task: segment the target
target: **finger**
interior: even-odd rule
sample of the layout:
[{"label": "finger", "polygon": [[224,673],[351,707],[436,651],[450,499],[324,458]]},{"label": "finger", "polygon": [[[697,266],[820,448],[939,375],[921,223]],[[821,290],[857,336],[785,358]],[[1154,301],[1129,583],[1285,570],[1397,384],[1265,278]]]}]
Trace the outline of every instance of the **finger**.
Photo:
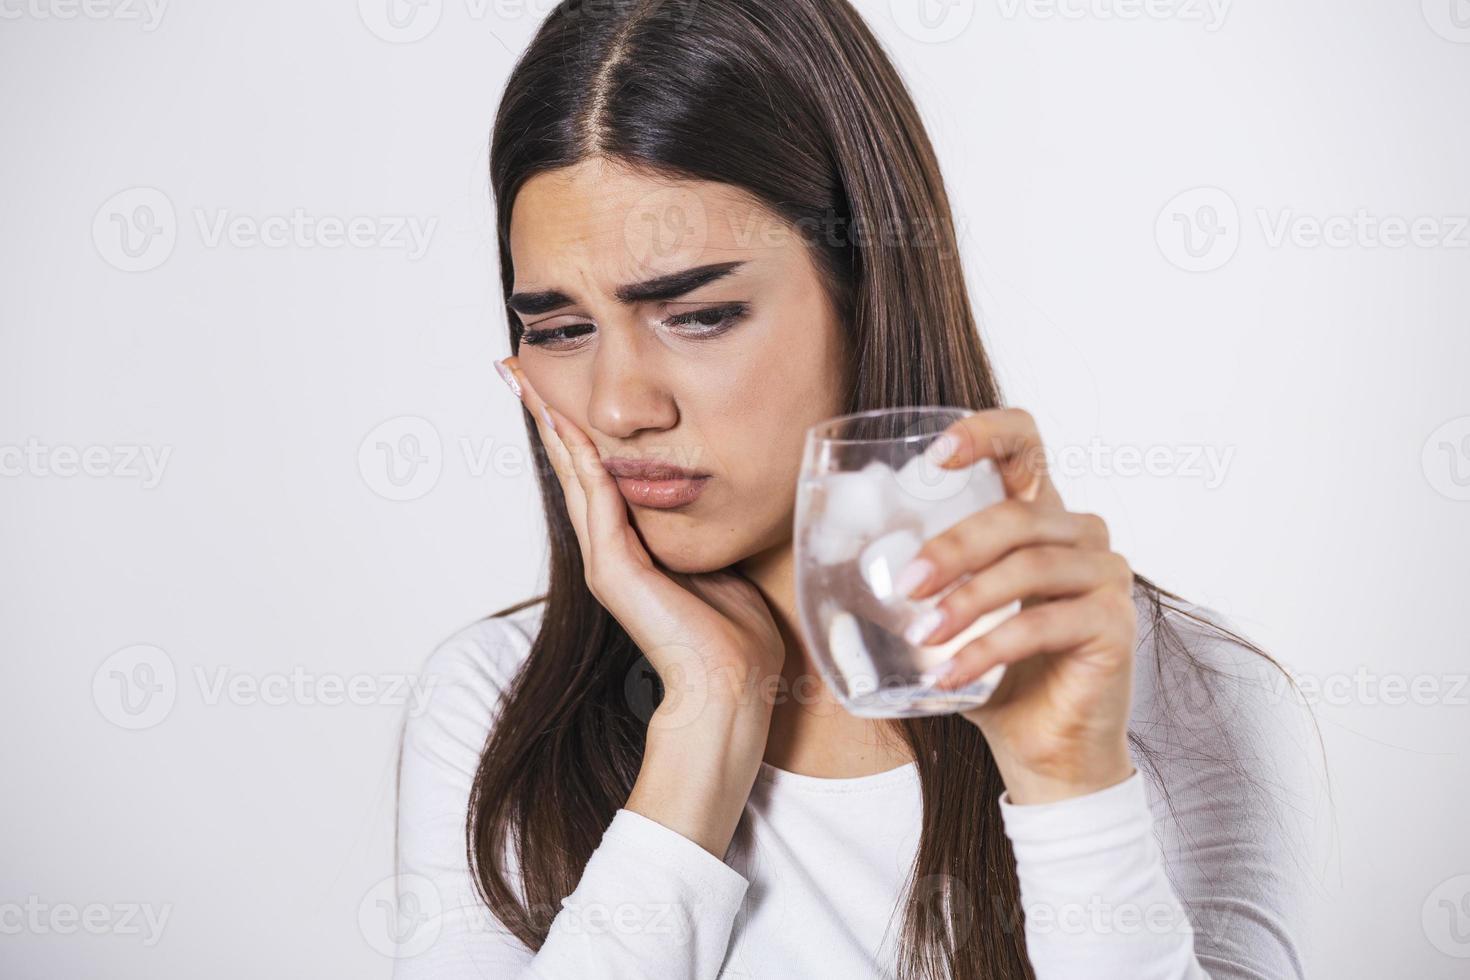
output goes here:
[{"label": "finger", "polygon": [[947,470],[970,465],[984,457],[995,460],[1000,470],[1008,495],[1027,501],[1038,499],[1045,485],[1049,485],[1039,431],[1031,414],[1020,408],[997,408],[984,410],[957,420],[942,432],[925,450],[931,463]]},{"label": "finger", "polygon": [[934,629],[919,642],[929,645],[946,642],[976,621],[982,615],[1001,608],[1014,601],[1037,598],[1050,599],[1079,595],[1107,586],[1126,587],[1133,577],[1128,561],[1115,552],[1054,545],[1019,548],[978,572],[945,596],[935,607],[939,615]]},{"label": "finger", "polygon": [[499,362],[509,371],[520,390],[519,397],[532,417],[551,465],[563,492],[569,516],[583,548],[584,566],[589,556],[586,546],[586,496],[577,478],[575,464],[564,443],[545,413],[546,404],[534,387],[514,356]]},{"label": "finger", "polygon": [[[1120,649],[1132,649],[1124,639],[1128,631],[1134,629],[1134,610],[1128,593],[1113,589],[1100,589],[1077,597],[1048,601],[1023,610],[965,646],[935,676],[935,686],[941,690],[964,686],[998,665],[1007,665],[1042,654],[1064,654],[1096,642],[1117,640]],[[1126,600],[1128,609],[1121,609]]]},{"label": "finger", "polygon": [[[627,504],[613,476],[608,472],[594,443],[577,425],[561,413],[548,405],[547,409],[553,418],[557,435],[561,437],[575,467],[577,480],[586,496],[588,538],[601,554],[627,557],[632,540]],[[639,554],[640,564],[649,564],[652,560],[645,562]]]},{"label": "finger", "polygon": [[1109,538],[1106,524],[1099,515],[1073,512],[1011,498],[981,509],[925,542],[895,579],[895,589],[913,599],[924,598],[945,588],[960,576],[985,568],[1017,548],[1041,545],[1063,545],[1100,550],[1108,550]]}]

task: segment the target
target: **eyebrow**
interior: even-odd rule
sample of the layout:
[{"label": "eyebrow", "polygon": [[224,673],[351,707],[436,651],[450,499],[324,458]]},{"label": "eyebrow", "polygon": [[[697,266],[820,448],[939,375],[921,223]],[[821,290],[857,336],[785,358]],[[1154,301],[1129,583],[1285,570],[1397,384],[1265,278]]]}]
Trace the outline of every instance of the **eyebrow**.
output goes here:
[{"label": "eyebrow", "polygon": [[[648,280],[618,286],[613,293],[623,304],[674,299],[730,274],[743,265],[743,260],[699,266],[662,275]],[[508,300],[508,305],[516,312],[523,315],[535,315],[573,304],[574,300],[567,293],[554,289],[541,291],[513,293]]]}]

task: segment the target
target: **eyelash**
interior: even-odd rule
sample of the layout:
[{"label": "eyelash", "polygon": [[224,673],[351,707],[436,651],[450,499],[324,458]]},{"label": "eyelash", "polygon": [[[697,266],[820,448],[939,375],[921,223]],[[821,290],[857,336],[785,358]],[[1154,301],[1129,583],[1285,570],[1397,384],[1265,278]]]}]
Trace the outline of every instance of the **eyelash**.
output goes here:
[{"label": "eyelash", "polygon": [[[691,326],[696,328],[694,335],[696,339],[707,339],[724,333],[748,314],[748,306],[743,303],[732,303],[675,315],[663,320],[662,324],[668,327]],[[537,346],[545,346],[560,340],[571,339],[584,334],[594,326],[589,322],[548,329],[522,332],[521,342]],[[713,316],[718,314],[719,320],[712,324],[699,322],[701,318]]]}]

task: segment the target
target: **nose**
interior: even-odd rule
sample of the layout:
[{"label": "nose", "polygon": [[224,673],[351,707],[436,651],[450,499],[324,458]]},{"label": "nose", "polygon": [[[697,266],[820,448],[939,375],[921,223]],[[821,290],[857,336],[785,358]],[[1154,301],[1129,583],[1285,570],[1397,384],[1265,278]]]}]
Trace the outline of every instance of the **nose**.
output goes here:
[{"label": "nose", "polygon": [[660,379],[651,358],[639,349],[632,331],[610,329],[604,331],[594,354],[593,376],[589,394],[588,419],[590,425],[612,438],[627,439],[646,429],[657,430],[670,428],[677,422],[678,410],[672,395]]}]

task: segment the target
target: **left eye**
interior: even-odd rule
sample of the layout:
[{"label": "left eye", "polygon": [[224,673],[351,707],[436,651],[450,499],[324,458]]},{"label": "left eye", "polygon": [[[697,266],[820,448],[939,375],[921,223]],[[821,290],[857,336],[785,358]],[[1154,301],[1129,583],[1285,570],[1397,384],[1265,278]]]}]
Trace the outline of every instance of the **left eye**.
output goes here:
[{"label": "left eye", "polygon": [[712,307],[672,316],[663,321],[666,326],[673,327],[693,328],[692,332],[701,336],[708,336],[724,332],[745,316],[748,310],[745,304],[730,304],[720,307]]}]

